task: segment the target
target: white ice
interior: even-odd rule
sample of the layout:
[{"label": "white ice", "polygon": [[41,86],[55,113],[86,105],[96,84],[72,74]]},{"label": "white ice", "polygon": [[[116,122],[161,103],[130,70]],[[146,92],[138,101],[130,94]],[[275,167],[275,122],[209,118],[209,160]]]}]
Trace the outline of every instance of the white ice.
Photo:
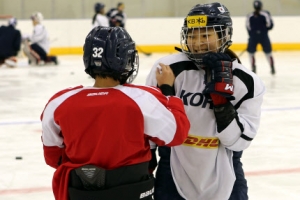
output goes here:
[{"label": "white ice", "polygon": [[[43,154],[41,138],[41,125],[39,119],[41,113],[49,98],[56,92],[67,87],[81,85],[92,85],[94,81],[85,74],[81,55],[70,55],[68,56],[59,56],[60,65],[56,66],[28,66],[26,58],[20,58],[17,68],[0,67],[0,200],[27,200],[37,199],[50,200],[54,199],[51,188],[52,177],[54,169],[45,164]],[[244,151],[242,160],[248,183],[250,200],[300,200],[300,132],[300,75],[300,52],[296,51],[286,52],[273,52],[276,70],[276,75],[271,75],[269,66],[263,53],[259,51],[256,55],[257,65],[257,73],[265,83],[267,90],[262,108],[261,125],[257,136],[248,149]],[[140,54],[140,70],[137,78],[134,83],[145,84],[145,79],[154,61],[167,54],[154,54],[147,56]],[[244,53],[241,57],[242,62],[249,68],[248,54]],[[22,156],[21,160],[16,160],[16,156]]]}]

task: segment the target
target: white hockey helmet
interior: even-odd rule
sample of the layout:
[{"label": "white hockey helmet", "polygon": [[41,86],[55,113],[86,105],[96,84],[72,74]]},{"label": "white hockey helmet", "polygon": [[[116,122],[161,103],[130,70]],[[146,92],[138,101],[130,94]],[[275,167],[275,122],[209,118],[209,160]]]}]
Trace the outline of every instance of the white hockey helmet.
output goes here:
[{"label": "white hockey helmet", "polygon": [[12,25],[12,26],[16,27],[17,23],[17,19],[15,18],[10,18],[8,21],[8,25]]},{"label": "white hockey helmet", "polygon": [[30,18],[35,21],[39,23],[41,23],[42,19],[43,21],[43,17],[42,13],[39,12],[35,12],[31,14]]}]

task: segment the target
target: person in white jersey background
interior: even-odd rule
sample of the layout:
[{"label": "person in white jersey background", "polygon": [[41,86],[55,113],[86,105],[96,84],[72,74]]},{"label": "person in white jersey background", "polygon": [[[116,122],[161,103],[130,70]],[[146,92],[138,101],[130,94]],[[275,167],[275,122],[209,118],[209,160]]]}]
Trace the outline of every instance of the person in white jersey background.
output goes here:
[{"label": "person in white jersey background", "polygon": [[107,27],[109,26],[109,22],[108,19],[105,14],[105,5],[102,3],[97,3],[94,5],[94,9],[95,13],[92,19],[92,22],[93,28],[98,26],[102,26]]},{"label": "person in white jersey background", "polygon": [[[265,87],[261,79],[250,70],[243,66],[235,54],[229,48],[232,43],[231,38],[233,33],[232,20],[228,9],[219,2],[206,4],[198,4],[193,7],[185,18],[181,33],[181,46],[180,53],[166,56],[156,61],[146,80],[147,85],[158,86],[162,84],[154,77],[159,66],[169,66],[172,70],[175,77],[171,76],[165,78],[173,79],[174,83],[173,88],[169,90],[170,94],[174,94],[182,99],[187,114],[191,124],[188,137],[182,145],[174,147],[157,147],[160,158],[155,176],[155,200],[180,200],[184,199],[191,200],[248,200],[247,190],[247,184],[240,159],[243,151],[248,148],[257,133],[260,123],[261,107],[265,91]],[[152,161],[155,163],[155,157]]]},{"label": "person in white jersey background", "polygon": [[33,12],[30,18],[32,21],[33,27],[33,31],[31,35],[29,36],[24,36],[23,39],[24,46],[23,50],[24,54],[28,57],[29,61],[30,64],[35,65],[39,65],[47,63],[53,63],[56,65],[58,64],[56,56],[49,56],[48,54],[50,50],[50,44],[48,32],[46,28],[42,23],[42,22],[44,18],[41,12]]},{"label": "person in white jersey background", "polygon": [[[53,190],[56,200],[110,199],[115,200],[152,200],[154,180],[148,171],[148,164],[151,159],[151,154],[149,140],[160,146],[161,145],[173,146],[182,144],[186,138],[190,127],[181,99],[175,96],[164,96],[165,90],[153,87],[130,84],[138,74],[139,64],[139,58],[134,42],[126,30],[120,27],[103,27],[99,26],[92,29],[85,39],[83,61],[85,68],[85,72],[95,79],[94,86],[83,86],[71,87],[60,91],[52,96],[47,104],[41,116],[42,126],[42,138],[45,160],[47,164],[56,169],[53,178]],[[162,73],[157,73],[158,80],[163,81],[163,85],[167,88],[171,87],[173,83],[162,79],[163,74],[172,72],[169,68],[163,68]]]}]

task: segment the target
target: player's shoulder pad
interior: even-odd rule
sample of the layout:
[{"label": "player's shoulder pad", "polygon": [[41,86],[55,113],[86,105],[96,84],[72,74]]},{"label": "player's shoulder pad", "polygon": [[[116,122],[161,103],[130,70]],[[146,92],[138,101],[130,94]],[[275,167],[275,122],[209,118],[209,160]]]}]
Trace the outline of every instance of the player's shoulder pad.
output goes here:
[{"label": "player's shoulder pad", "polygon": [[241,62],[239,58],[235,52],[230,49],[226,49],[225,52],[226,54],[230,56],[233,60],[237,60],[241,65]]},{"label": "player's shoulder pad", "polygon": [[157,66],[160,63],[162,63],[166,65],[170,65],[177,62],[184,61],[189,61],[188,57],[183,53],[179,52],[179,53],[172,54],[161,58],[159,59],[155,62]]},{"label": "player's shoulder pad", "polygon": [[147,91],[147,92],[154,93],[152,92],[156,93],[159,92],[157,93],[161,93],[160,89],[158,87],[152,86],[142,85],[128,84],[124,84],[124,86],[135,88],[136,88]]},{"label": "player's shoulder pad", "polygon": [[80,86],[72,87],[67,88],[60,91],[54,94],[50,99],[50,101],[68,92],[74,90],[79,89],[84,87],[81,85]]}]

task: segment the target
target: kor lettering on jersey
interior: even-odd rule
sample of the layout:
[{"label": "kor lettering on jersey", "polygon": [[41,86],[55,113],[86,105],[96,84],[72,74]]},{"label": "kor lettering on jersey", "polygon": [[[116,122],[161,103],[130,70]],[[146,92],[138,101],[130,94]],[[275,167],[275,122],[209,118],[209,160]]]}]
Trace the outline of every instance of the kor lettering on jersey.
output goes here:
[{"label": "kor lettering on jersey", "polygon": [[201,106],[203,108],[205,108],[209,103],[209,109],[213,109],[213,104],[212,100],[207,98],[206,96],[201,93],[195,93],[187,92],[184,90],[182,90],[180,94],[180,98],[181,98],[184,104],[184,105],[191,106],[196,106],[194,107]]},{"label": "kor lettering on jersey", "polygon": [[97,92],[95,93],[88,93],[87,96],[100,96],[107,95],[110,93],[108,92]]},{"label": "kor lettering on jersey", "polygon": [[219,139],[215,137],[205,137],[192,135],[188,135],[188,136],[184,142],[183,145],[188,146],[199,148],[204,148],[213,149],[218,148],[219,144]]}]

